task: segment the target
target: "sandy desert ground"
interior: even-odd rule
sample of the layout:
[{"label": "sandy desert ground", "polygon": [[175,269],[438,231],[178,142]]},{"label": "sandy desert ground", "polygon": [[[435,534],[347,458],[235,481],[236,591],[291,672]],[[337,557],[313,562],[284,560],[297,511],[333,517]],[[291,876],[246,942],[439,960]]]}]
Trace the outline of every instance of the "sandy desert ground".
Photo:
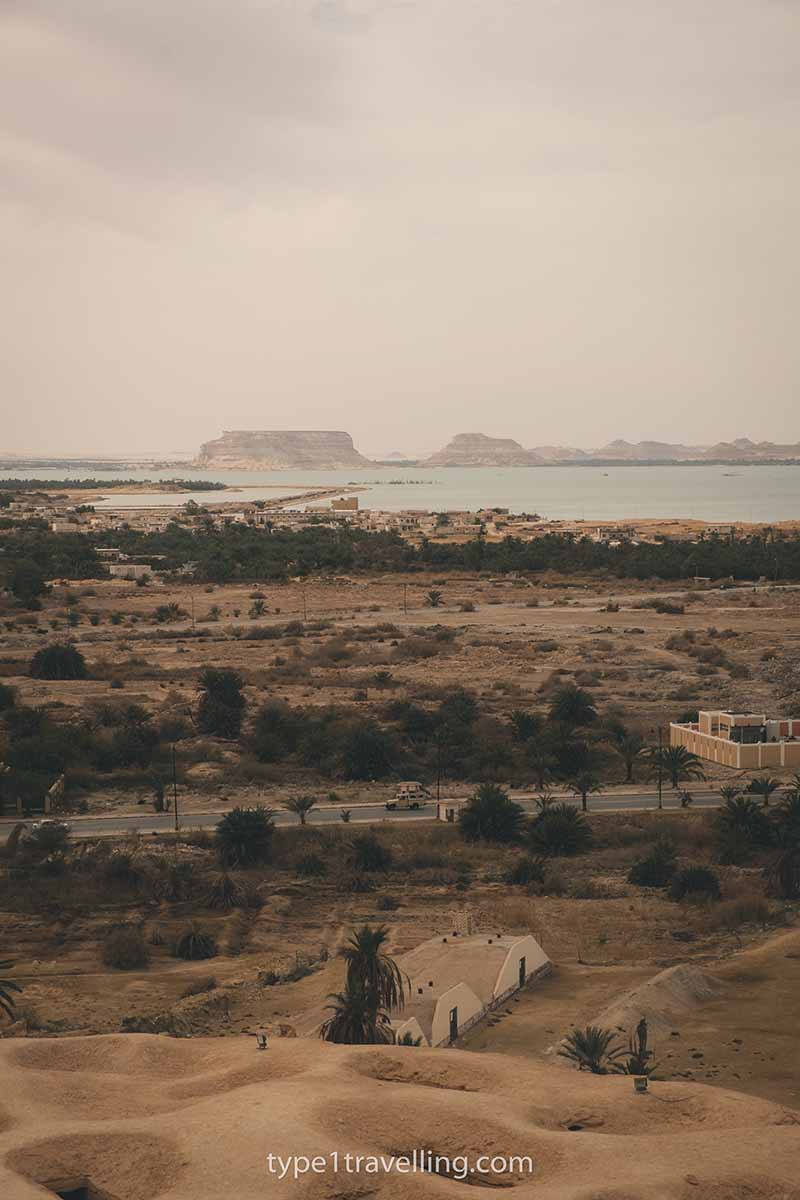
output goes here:
[{"label": "sandy desert ground", "polygon": [[[513,1188],[515,1195],[555,1200],[798,1200],[797,1169],[800,1158],[800,1117],[779,1105],[716,1088],[682,1082],[654,1084],[645,1096],[635,1094],[629,1077],[592,1077],[520,1057],[410,1048],[346,1047],[288,1038],[259,1053],[252,1038],[175,1040],[146,1034],[51,1041],[16,1041],[0,1044],[4,1089],[0,1149],[0,1193],[9,1200],[42,1200],[51,1188],[91,1184],[90,1195],[119,1200],[200,1200],[290,1197],[294,1200],[355,1200],[362,1197],[474,1196],[475,1186]],[[471,1173],[462,1181],[437,1174],[372,1173],[369,1156],[408,1154],[415,1150],[449,1157],[468,1156]],[[338,1171],[327,1157],[323,1171],[281,1180],[268,1173],[267,1156],[329,1156],[339,1151]],[[530,1156],[534,1164],[498,1163],[497,1174],[480,1174],[478,1159],[482,1156]],[[346,1154],[367,1156],[353,1173],[346,1171]]]}]

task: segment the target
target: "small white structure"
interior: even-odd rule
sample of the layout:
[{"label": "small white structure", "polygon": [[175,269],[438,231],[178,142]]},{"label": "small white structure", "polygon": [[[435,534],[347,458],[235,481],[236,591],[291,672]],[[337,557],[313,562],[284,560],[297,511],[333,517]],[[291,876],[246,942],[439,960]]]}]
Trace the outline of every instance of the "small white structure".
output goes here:
[{"label": "small white structure", "polygon": [[457,931],[425,942],[397,960],[398,965],[410,981],[406,1004],[392,1021],[398,1043],[406,1036],[433,1047],[450,1044],[512,994],[534,979],[548,974],[553,965],[533,935],[516,935],[476,934],[464,936]]},{"label": "small white structure", "polygon": [[110,562],[107,569],[110,575],[115,578],[120,578],[128,580],[148,579],[153,573],[153,568],[147,564],[139,564],[127,562],[118,563]]}]

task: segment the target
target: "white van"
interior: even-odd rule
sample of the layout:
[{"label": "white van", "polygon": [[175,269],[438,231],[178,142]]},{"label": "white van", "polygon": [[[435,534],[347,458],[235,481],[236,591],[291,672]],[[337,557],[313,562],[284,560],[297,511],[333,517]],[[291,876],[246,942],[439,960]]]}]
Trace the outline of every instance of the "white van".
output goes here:
[{"label": "white van", "polygon": [[399,783],[394,798],[386,802],[385,807],[389,811],[398,809],[415,810],[422,808],[429,802],[429,794],[424,786],[420,782],[411,781]]}]

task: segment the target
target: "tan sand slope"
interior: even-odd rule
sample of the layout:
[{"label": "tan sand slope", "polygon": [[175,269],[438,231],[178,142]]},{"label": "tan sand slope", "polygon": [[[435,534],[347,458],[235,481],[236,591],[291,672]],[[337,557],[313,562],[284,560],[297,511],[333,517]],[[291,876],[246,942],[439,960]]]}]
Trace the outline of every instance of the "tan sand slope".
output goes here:
[{"label": "tan sand slope", "polygon": [[724,985],[710,974],[694,964],[684,963],[665,969],[623,996],[603,1011],[593,1023],[603,1028],[628,1030],[633,1028],[643,1015],[654,1032],[667,1032],[689,1012],[719,997],[724,991]]},{"label": "tan sand slope", "polygon": [[[251,1037],[177,1040],[151,1034],[11,1042],[0,1043],[0,1075],[4,1082],[0,1128],[0,1196],[5,1200],[44,1200],[46,1186],[91,1182],[97,1194],[117,1200],[263,1200],[264,1196],[297,1200],[357,1200],[361,1197],[475,1197],[475,1186],[506,1186],[520,1197],[554,1200],[799,1200],[800,1116],[766,1101],[690,1083],[655,1083],[647,1096],[636,1096],[626,1077],[594,1077],[508,1056],[415,1048],[339,1047],[302,1039],[278,1041],[259,1053]],[[510,1155],[533,1156],[533,1174],[512,1163],[488,1180],[475,1172],[464,1182],[434,1174],[397,1174],[333,1171],[280,1181],[267,1173],[266,1156],[407,1153],[424,1149],[448,1156]]]}]

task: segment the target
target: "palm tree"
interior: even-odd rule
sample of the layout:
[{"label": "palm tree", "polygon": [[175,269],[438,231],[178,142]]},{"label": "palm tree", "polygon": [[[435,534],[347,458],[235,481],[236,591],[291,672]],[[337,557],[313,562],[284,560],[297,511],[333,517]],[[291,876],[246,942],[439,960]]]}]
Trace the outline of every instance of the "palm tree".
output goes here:
[{"label": "palm tree", "polygon": [[785,794],[777,810],[776,816],[779,826],[795,832],[800,839],[800,791],[793,790]]},{"label": "palm tree", "polygon": [[429,607],[436,608],[440,606],[443,598],[443,593],[436,589],[431,589],[426,595],[426,600]]},{"label": "palm tree", "polygon": [[592,697],[587,691],[572,684],[559,688],[550,705],[549,716],[551,721],[561,722],[573,726],[584,726],[592,723],[597,718],[597,711]]},{"label": "palm tree", "polygon": [[783,799],[776,812],[775,819],[775,837],[777,844],[777,851],[769,872],[772,884],[778,895],[785,899],[800,899],[800,791],[790,791]]},{"label": "palm tree", "polygon": [[385,925],[372,927],[366,924],[354,931],[340,953],[346,964],[346,993],[355,988],[363,993],[367,1003],[376,1015],[381,1010],[392,1010],[402,1008],[405,1002],[407,980],[393,958],[386,954],[382,948],[390,933]]},{"label": "palm tree", "polygon": [[582,1030],[577,1029],[570,1033],[565,1040],[565,1044],[559,1049],[558,1054],[569,1059],[577,1064],[579,1070],[588,1070],[595,1074],[608,1074],[613,1067],[615,1060],[625,1053],[625,1048],[615,1040],[617,1035],[612,1031],[604,1030],[599,1027],[591,1025]]},{"label": "palm tree", "polygon": [[[10,1020],[14,1021],[14,1011],[16,1003],[12,993],[21,993],[22,989],[20,985],[10,979],[0,977],[0,1009],[6,1013]],[[9,969],[14,965],[11,960],[0,961],[0,972]]]},{"label": "palm tree", "polygon": [[223,865],[246,867],[266,861],[270,856],[274,827],[272,811],[260,806],[252,809],[235,808],[223,816],[216,828],[216,839],[219,852]]},{"label": "palm tree", "polygon": [[635,765],[645,756],[647,749],[645,741],[639,733],[629,733],[623,730],[619,730],[612,733],[612,746],[624,763],[626,771],[626,783],[631,783],[634,779]]},{"label": "palm tree", "polygon": [[591,845],[592,839],[591,827],[584,816],[574,805],[567,803],[551,804],[535,817],[530,826],[529,839],[532,849],[538,854],[558,856],[569,856],[583,852]]},{"label": "palm tree", "polygon": [[458,821],[460,830],[466,841],[483,841],[510,842],[516,840],[522,832],[525,822],[525,813],[521,806],[511,800],[503,788],[495,784],[483,783],[460,811]]},{"label": "palm tree", "polygon": [[526,757],[535,778],[537,788],[541,791],[545,789],[546,784],[552,773],[552,769],[555,765],[556,761],[553,755],[542,744],[534,744],[529,746]]},{"label": "palm tree", "polygon": [[309,796],[302,796],[288,799],[283,802],[286,809],[298,816],[301,825],[305,825],[307,815],[314,807],[316,802],[314,798]]},{"label": "palm tree", "polygon": [[700,758],[681,745],[662,747],[653,751],[651,755],[654,772],[662,771],[667,774],[673,789],[677,789],[679,784],[682,780],[705,779],[705,772]]},{"label": "palm tree", "polygon": [[741,789],[735,785],[725,785],[719,789],[719,794],[725,802],[736,799],[741,793]]},{"label": "palm tree", "polygon": [[555,804],[555,798],[552,789],[545,787],[539,791],[535,801],[536,807],[540,814],[545,812]]},{"label": "palm tree", "polygon": [[771,795],[781,787],[781,782],[778,780],[765,775],[753,778],[750,782],[747,789],[750,793],[762,796],[762,803],[766,809],[769,805],[769,800]]},{"label": "palm tree", "polygon": [[7,838],[4,849],[4,857],[9,860],[13,860],[17,853],[23,834],[27,831],[27,825],[23,822],[19,822],[13,828]]},{"label": "palm tree", "polygon": [[621,1065],[615,1064],[614,1069],[616,1073],[638,1076],[649,1076],[655,1071],[654,1052],[649,1046],[649,1032],[646,1018],[642,1017],[636,1028],[635,1033],[629,1035],[627,1060]]},{"label": "palm tree", "polygon": [[601,789],[600,783],[592,773],[588,771],[582,771],[577,774],[570,783],[570,790],[575,796],[580,796],[582,811],[586,812],[588,809],[587,799],[588,795],[598,793]]},{"label": "palm tree", "polygon": [[512,737],[515,742],[522,744],[529,742],[540,730],[542,722],[540,717],[536,714],[519,709],[512,712],[510,719],[512,730]]},{"label": "palm tree", "polygon": [[769,871],[769,876],[776,892],[781,898],[793,900],[800,898],[800,836],[797,829],[787,828],[778,828],[776,835],[778,845],[774,860]]},{"label": "palm tree", "polygon": [[756,846],[768,846],[772,837],[772,829],[767,816],[755,800],[748,796],[736,796],[726,801],[720,810],[717,819],[721,833],[728,843],[728,848],[736,847],[740,853]]},{"label": "palm tree", "polygon": [[364,1045],[385,1044],[394,1042],[394,1034],[388,1014],[383,1010],[372,1007],[366,994],[359,987],[348,984],[344,992],[330,994],[328,998],[333,1002],[326,1006],[333,1014],[320,1026],[320,1037],[327,1041],[342,1044]]}]

